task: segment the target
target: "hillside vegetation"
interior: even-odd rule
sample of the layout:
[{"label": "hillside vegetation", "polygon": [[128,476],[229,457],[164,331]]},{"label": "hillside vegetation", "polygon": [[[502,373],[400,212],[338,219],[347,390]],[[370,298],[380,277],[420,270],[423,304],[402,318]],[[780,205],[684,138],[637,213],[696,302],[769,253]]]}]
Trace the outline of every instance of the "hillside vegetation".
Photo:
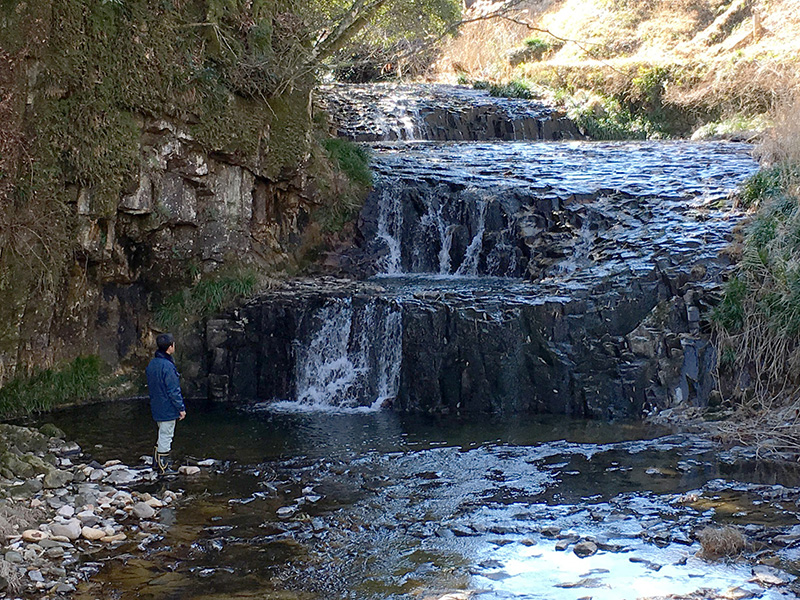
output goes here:
[{"label": "hillside vegetation", "polygon": [[502,88],[560,102],[589,135],[600,138],[621,138],[725,135],[733,132],[763,130],[775,108],[791,96],[796,87],[800,52],[800,7],[795,0],[539,0],[518,3],[517,11],[501,19],[482,19],[491,6],[479,2],[468,17],[477,20],[464,26],[459,36],[448,45],[437,64],[439,77],[460,82],[488,81]]},{"label": "hillside vegetation", "polygon": [[75,360],[88,357],[92,379],[109,370],[134,372],[159,328],[186,326],[282,276],[294,274],[313,265],[329,245],[341,242],[370,185],[366,152],[329,135],[324,114],[315,108],[311,94],[323,69],[348,69],[361,54],[400,53],[442,33],[446,23],[459,17],[459,0],[109,0],[0,0],[0,387],[0,414],[42,409],[41,396],[56,402],[95,393],[97,386],[75,385]]}]

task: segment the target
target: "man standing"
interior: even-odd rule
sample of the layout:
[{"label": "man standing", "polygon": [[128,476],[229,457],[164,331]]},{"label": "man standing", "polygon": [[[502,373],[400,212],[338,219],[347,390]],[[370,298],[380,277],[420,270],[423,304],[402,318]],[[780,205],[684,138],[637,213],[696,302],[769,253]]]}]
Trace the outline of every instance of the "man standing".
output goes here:
[{"label": "man standing", "polygon": [[175,344],[173,336],[168,333],[157,335],[156,341],[158,349],[146,369],[146,374],[152,415],[158,426],[158,438],[154,453],[154,468],[162,474],[175,473],[171,468],[169,458],[176,422],[185,418],[186,411],[180,387],[180,376],[177,370],[172,357],[175,350]]}]

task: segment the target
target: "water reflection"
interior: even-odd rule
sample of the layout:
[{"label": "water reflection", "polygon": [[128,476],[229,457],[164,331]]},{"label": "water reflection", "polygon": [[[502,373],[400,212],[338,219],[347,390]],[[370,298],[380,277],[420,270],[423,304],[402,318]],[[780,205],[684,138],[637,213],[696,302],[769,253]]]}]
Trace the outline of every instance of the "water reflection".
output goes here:
[{"label": "water reflection", "polygon": [[[767,590],[749,581],[749,564],[706,563],[697,557],[696,531],[714,523],[736,523],[755,540],[772,538],[798,524],[797,489],[774,485],[775,472],[764,473],[770,485],[759,484],[760,472],[739,473],[732,481],[713,444],[696,436],[650,429],[638,424],[613,424],[552,418],[467,420],[379,413],[275,413],[208,404],[193,404],[175,439],[177,454],[226,461],[222,471],[174,481],[194,499],[178,511],[171,527],[143,553],[130,549],[137,558],[124,564],[112,563],[82,593],[82,597],[153,598],[351,598],[369,600],[417,596],[437,598],[448,591],[464,590],[480,598],[633,598],[711,590],[705,598],[737,586],[768,599],[785,597],[781,587]],[[149,450],[154,434],[146,402],[127,402],[59,412],[48,417],[101,460],[116,457],[133,462]],[[581,559],[575,547],[588,541],[597,551]],[[784,472],[783,485],[796,485],[796,478]],[[777,553],[776,560],[790,561],[790,555]]]}]

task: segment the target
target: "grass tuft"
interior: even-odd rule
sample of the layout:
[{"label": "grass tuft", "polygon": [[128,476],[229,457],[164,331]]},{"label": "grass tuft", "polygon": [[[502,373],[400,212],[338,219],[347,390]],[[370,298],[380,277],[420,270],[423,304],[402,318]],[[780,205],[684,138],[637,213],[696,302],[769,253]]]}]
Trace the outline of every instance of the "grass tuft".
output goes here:
[{"label": "grass tuft", "polygon": [[346,174],[351,181],[362,186],[372,186],[372,172],[369,165],[370,157],[369,152],[364,147],[349,141],[342,138],[331,138],[323,140],[322,144],[329,156],[338,166],[341,171]]},{"label": "grass tuft", "polygon": [[520,79],[516,79],[503,83],[494,83],[486,81],[475,81],[472,86],[476,89],[487,90],[491,96],[504,98],[533,99],[539,97],[531,88],[529,83]]},{"label": "grass tuft", "polygon": [[259,288],[259,278],[253,269],[246,267],[235,267],[198,278],[193,285],[168,297],[155,310],[155,322],[164,329],[180,329],[203,318],[226,309],[238,300],[252,296]]},{"label": "grass tuft", "polygon": [[319,164],[317,170],[320,175],[317,182],[321,189],[325,190],[325,197],[332,199],[313,211],[312,218],[320,227],[324,234],[339,233],[356,218],[363,205],[364,200],[373,182],[373,175],[369,164],[370,155],[367,149],[350,141],[339,138],[327,138],[320,141],[326,155]]},{"label": "grass tuft", "polygon": [[5,418],[49,411],[58,405],[87,400],[97,396],[100,391],[101,361],[98,356],[77,357],[78,358],[59,368],[39,370],[29,377],[16,377],[0,388],[0,416]]},{"label": "grass tuft", "polygon": [[708,527],[702,530],[698,536],[702,547],[701,552],[702,557],[708,560],[715,560],[728,557],[732,558],[741,555],[745,550],[747,546],[746,540],[742,534],[737,528],[730,526],[718,528]]}]

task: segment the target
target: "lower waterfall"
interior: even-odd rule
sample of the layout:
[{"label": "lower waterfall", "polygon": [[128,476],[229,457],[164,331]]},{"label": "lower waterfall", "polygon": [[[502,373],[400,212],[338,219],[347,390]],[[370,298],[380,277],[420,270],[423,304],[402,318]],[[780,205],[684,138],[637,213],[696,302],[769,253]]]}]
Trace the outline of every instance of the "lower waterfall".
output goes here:
[{"label": "lower waterfall", "polygon": [[296,355],[295,370],[296,406],[317,409],[378,409],[397,395],[400,369],[402,341],[402,318],[400,310],[386,303],[370,302],[364,304],[356,303],[350,298],[336,298],[310,316],[313,324],[302,338],[295,341]]}]

